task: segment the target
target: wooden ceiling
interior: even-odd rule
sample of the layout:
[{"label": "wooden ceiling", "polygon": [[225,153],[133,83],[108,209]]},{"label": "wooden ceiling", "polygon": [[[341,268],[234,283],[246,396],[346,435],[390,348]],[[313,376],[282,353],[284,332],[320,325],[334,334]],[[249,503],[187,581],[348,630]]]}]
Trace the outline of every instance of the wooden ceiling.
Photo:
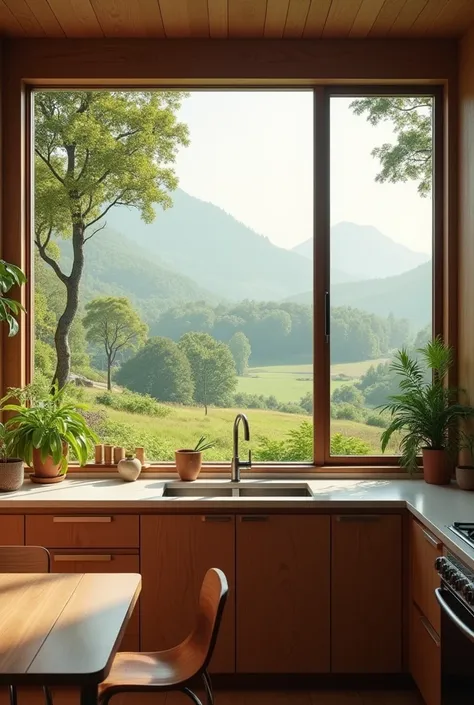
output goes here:
[{"label": "wooden ceiling", "polygon": [[474,0],[0,0],[0,34],[5,36],[26,37],[131,37],[183,38],[194,37],[227,38],[325,38],[404,37],[460,37],[474,20]]}]

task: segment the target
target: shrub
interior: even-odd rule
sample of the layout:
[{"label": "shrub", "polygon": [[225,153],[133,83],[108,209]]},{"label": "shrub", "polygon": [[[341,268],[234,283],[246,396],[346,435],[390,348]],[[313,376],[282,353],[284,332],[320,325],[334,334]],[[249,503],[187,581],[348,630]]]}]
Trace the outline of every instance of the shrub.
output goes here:
[{"label": "shrub", "polygon": [[336,388],[332,394],[331,400],[335,403],[346,403],[361,407],[364,403],[364,396],[361,391],[351,384],[347,384]]},{"label": "shrub", "polygon": [[155,461],[170,461],[174,459],[174,448],[169,441],[163,438],[161,434],[137,429],[126,423],[111,421],[107,420],[103,425],[101,432],[101,442],[113,445],[118,445],[126,448],[127,450],[132,451],[137,447],[144,447],[146,457]]},{"label": "shrub", "polygon": [[299,405],[304,409],[306,413],[311,414],[313,413],[313,395],[311,392],[307,392],[300,400]]},{"label": "shrub", "polygon": [[331,455],[368,455],[371,451],[371,447],[360,438],[349,436],[345,436],[342,434],[338,433],[331,436]]},{"label": "shrub", "polygon": [[160,404],[150,396],[146,394],[144,395],[127,391],[121,393],[104,392],[96,396],[96,402],[105,406],[108,406],[116,410],[128,412],[134,414],[142,414],[157,417],[165,417],[172,413],[172,408]]},{"label": "shrub", "polygon": [[331,416],[335,419],[344,419],[364,423],[366,418],[366,413],[364,409],[353,405],[349,403],[331,403]]},{"label": "shrub", "polygon": [[375,427],[383,428],[387,428],[389,424],[389,420],[385,415],[375,413],[368,416],[366,421],[367,425]]}]

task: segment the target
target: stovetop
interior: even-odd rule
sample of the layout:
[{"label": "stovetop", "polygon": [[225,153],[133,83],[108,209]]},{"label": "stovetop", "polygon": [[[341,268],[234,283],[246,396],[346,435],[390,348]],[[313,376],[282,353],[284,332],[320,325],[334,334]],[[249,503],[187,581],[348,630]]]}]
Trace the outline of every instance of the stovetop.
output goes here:
[{"label": "stovetop", "polygon": [[474,522],[455,522],[448,527],[461,538],[465,541],[474,549]]}]

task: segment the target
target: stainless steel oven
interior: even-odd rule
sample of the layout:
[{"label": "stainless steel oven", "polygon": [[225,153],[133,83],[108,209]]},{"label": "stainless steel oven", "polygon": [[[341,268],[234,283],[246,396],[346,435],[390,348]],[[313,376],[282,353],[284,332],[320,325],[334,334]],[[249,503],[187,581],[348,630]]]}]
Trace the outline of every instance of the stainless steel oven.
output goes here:
[{"label": "stainless steel oven", "polygon": [[441,587],[437,588],[435,593],[441,609],[441,657],[442,679],[442,705],[474,705],[474,572],[456,557],[448,553],[436,561],[436,566],[441,579]]}]

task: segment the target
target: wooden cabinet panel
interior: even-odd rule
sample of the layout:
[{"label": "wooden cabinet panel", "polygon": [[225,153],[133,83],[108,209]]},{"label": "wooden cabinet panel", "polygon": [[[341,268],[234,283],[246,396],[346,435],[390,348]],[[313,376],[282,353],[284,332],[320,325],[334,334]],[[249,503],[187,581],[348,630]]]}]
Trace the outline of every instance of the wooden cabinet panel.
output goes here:
[{"label": "wooden cabinet panel", "polygon": [[25,541],[24,528],[24,515],[2,515],[0,518],[0,525],[1,545],[24,545]]},{"label": "wooden cabinet panel", "polygon": [[59,515],[55,516],[43,515],[31,515],[26,517],[26,545],[40,545],[51,548],[139,548],[139,517],[135,515],[109,515],[105,514],[100,516],[84,515]]},{"label": "wooden cabinet panel", "polygon": [[341,515],[332,517],[332,586],[331,617],[332,671],[338,673],[395,673],[402,669],[402,525],[401,516],[391,515]]},{"label": "wooden cabinet panel", "polygon": [[[60,573],[140,573],[139,555],[98,552],[59,551],[51,551],[51,572]],[[140,650],[139,629],[139,602],[131,617],[119,649],[125,651],[136,651]]]},{"label": "wooden cabinet panel", "polygon": [[330,661],[330,518],[326,516],[269,515],[265,516],[242,516],[237,518],[237,593],[236,600],[237,622],[236,626],[237,636],[236,655],[237,673],[309,673],[329,671]]},{"label": "wooden cabinet panel", "polygon": [[199,592],[206,571],[213,567],[223,569],[229,584],[229,594],[210,671],[231,674],[235,668],[235,518],[230,516],[166,515],[164,516],[141,516],[141,571],[143,578],[143,587],[141,597],[141,648],[145,651],[171,648],[185,639],[195,626]]},{"label": "wooden cabinet panel", "polygon": [[435,589],[440,586],[440,580],[434,566],[436,558],[442,555],[442,543],[427,530],[424,526],[414,519],[411,520],[411,585],[412,599],[434,628],[436,632],[440,635],[440,609],[434,594]]},{"label": "wooden cabinet panel", "polygon": [[441,667],[440,640],[427,618],[419,611],[414,603],[411,608],[410,633],[410,669],[414,680],[418,687],[426,705],[441,705]]}]

